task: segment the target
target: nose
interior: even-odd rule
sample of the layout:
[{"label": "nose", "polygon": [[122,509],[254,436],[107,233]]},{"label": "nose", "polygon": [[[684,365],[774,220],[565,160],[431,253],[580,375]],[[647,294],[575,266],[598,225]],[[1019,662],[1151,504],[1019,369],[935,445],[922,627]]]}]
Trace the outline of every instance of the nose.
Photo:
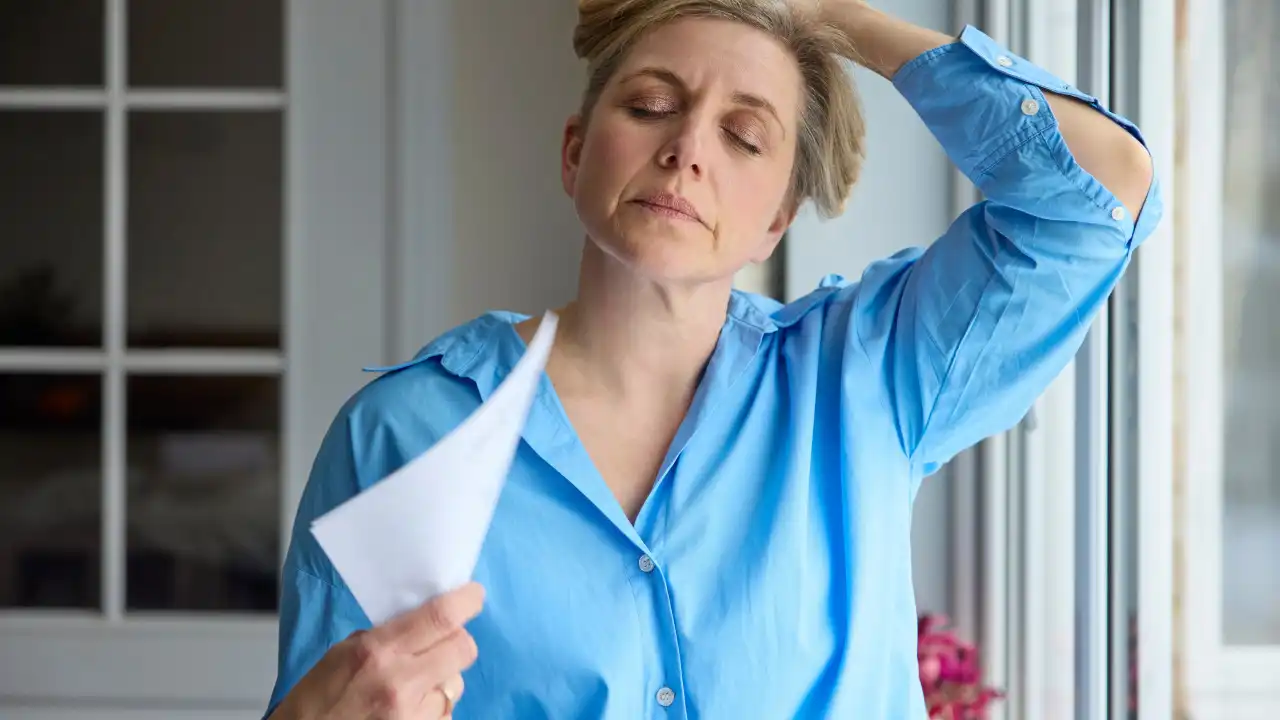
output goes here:
[{"label": "nose", "polygon": [[704,145],[702,138],[703,131],[699,127],[699,123],[692,121],[682,123],[679,128],[666,142],[659,151],[658,163],[663,169],[677,171],[689,170],[699,178],[705,170],[705,162],[702,153]]}]

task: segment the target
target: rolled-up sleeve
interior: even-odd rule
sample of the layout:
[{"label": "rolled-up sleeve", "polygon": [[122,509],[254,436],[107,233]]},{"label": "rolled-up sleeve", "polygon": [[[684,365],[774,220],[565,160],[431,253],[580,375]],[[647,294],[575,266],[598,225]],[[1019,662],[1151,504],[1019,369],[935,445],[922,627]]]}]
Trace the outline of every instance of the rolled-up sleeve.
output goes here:
[{"label": "rolled-up sleeve", "polygon": [[1098,101],[1003,48],[974,28],[967,28],[958,41],[931,51],[906,64],[893,81],[941,144],[953,163],[976,185],[984,199],[964,213],[927,250],[911,249],[867,268],[860,281],[841,288],[835,298],[851,349],[848,362],[870,363],[884,382],[885,399],[894,415],[903,449],[924,475],[961,450],[1016,423],[1079,349],[1090,323],[1129,264],[1132,252],[1151,232],[1162,213],[1154,180],[1139,217],[1132,217],[1117,198],[1073,159],[1044,94],[1052,92],[1077,97],[1101,111],[1142,141],[1135,125],[1101,107]]}]

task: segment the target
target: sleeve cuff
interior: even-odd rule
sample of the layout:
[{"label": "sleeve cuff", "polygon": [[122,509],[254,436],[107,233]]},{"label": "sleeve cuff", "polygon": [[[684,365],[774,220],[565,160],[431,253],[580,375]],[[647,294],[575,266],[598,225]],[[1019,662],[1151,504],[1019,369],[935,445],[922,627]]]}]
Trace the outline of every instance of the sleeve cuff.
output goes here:
[{"label": "sleeve cuff", "polygon": [[893,77],[893,84],[918,113],[959,168],[976,183],[984,170],[999,162],[1002,157],[1033,137],[1054,127],[1057,121],[1044,106],[1044,93],[1049,92],[1076,98],[1092,106],[1119,124],[1141,141],[1142,135],[1134,124],[1102,107],[1097,98],[1082,91],[1042,68],[1011,52],[975,27],[967,26],[956,41],[921,54],[904,65]]}]

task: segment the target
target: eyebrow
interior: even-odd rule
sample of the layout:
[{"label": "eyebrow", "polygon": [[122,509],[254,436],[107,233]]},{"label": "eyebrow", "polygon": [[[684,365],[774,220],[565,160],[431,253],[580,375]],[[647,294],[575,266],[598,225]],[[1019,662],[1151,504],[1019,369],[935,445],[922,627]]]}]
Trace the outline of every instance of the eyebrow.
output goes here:
[{"label": "eyebrow", "polygon": [[[762,110],[772,115],[779,128],[785,137],[786,131],[779,114],[773,104],[761,96],[741,91],[735,91],[731,97],[734,104]],[[687,92],[688,86],[678,75],[669,69],[651,66],[642,68],[632,73],[622,80],[623,84],[639,77],[651,77]]]}]

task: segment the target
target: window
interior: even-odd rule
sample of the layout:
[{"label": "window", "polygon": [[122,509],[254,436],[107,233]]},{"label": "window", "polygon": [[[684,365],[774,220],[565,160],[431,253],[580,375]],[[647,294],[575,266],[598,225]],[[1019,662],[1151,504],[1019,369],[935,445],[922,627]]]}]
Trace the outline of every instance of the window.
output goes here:
[{"label": "window", "polygon": [[1175,291],[1184,334],[1179,340],[1183,402],[1178,408],[1179,442],[1177,459],[1182,493],[1178,533],[1183,562],[1178,587],[1182,610],[1178,627],[1184,652],[1177,678],[1184,707],[1196,718],[1271,717],[1280,706],[1280,695],[1273,680],[1280,675],[1280,565],[1274,559],[1280,541],[1280,459],[1275,450],[1280,424],[1280,398],[1274,390],[1280,377],[1280,324],[1271,308],[1279,269],[1280,217],[1275,203],[1280,185],[1280,81],[1275,77],[1276,43],[1280,38],[1280,11],[1266,0],[1221,0],[1197,5],[1188,12],[1188,54],[1199,61],[1186,64],[1187,161],[1180,169],[1179,182],[1189,186],[1183,220],[1179,225],[1179,260],[1183,268]]},{"label": "window", "polygon": [[[978,575],[984,580],[982,646],[993,681],[1010,690],[999,717],[1163,719],[1172,716],[1172,613],[1173,322],[1172,301],[1174,244],[1174,94],[1175,21],[1173,4],[1086,0],[1013,0],[984,4],[990,25],[1007,30],[1013,49],[1102,99],[1104,104],[1141,125],[1167,202],[1163,220],[1138,253],[1078,357],[1041,397],[1027,423],[980,448],[980,502],[986,512],[981,521]],[[968,508],[955,507],[957,526]]]},{"label": "window", "polygon": [[1223,262],[1223,466],[1223,638],[1229,646],[1280,646],[1280,562],[1259,562],[1280,546],[1280,420],[1280,323],[1273,313],[1280,289],[1280,174],[1280,81],[1273,71],[1280,59],[1274,46],[1280,43],[1280,14],[1272,3],[1255,0],[1231,0],[1226,3],[1225,162],[1222,246]]},{"label": "window", "polygon": [[[0,607],[102,610],[110,618],[132,609],[274,611],[279,540],[283,270],[283,8],[279,2],[135,2],[127,4],[129,23],[108,24],[101,2],[5,3],[0,42],[8,56],[0,73],[11,89],[0,113],[0,212],[7,234],[0,248],[0,455],[8,459],[1,481],[8,520],[0,525]],[[218,51],[234,42],[237,53]]]},{"label": "window", "polygon": [[292,514],[321,435],[343,400],[365,380],[359,368],[382,361],[390,344],[386,305],[403,299],[386,289],[392,267],[389,170],[388,10],[380,4],[245,0],[0,0],[0,263],[0,612],[0,716],[40,716],[51,704],[94,717],[105,707],[147,707],[165,717],[201,717],[200,708],[230,712],[262,709],[274,674],[277,574]]}]

